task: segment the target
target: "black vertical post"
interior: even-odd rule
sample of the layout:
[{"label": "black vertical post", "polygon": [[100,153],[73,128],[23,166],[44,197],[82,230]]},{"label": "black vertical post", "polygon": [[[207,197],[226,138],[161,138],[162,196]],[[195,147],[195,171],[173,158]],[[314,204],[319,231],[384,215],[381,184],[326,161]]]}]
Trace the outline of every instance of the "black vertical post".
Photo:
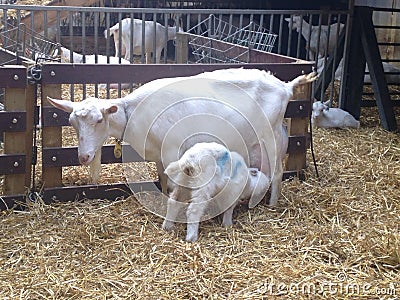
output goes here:
[{"label": "black vertical post", "polygon": [[397,130],[396,120],[394,114],[392,100],[391,100],[386,80],[379,50],[376,36],[372,20],[373,9],[369,7],[360,7],[356,9],[359,11],[359,16],[358,20],[361,27],[361,40],[369,71],[372,85],[374,92],[382,126],[385,130],[393,131]]}]

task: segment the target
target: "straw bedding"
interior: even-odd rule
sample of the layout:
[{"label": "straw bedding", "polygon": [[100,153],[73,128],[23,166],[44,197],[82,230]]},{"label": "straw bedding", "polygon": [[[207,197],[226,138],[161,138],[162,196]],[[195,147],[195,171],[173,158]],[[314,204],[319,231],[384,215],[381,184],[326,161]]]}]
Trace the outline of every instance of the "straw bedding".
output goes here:
[{"label": "straw bedding", "polygon": [[[376,108],[362,109],[361,130],[332,130],[316,129],[313,134],[320,179],[316,178],[310,154],[306,182],[295,180],[284,182],[282,196],[277,206],[272,208],[263,203],[250,211],[240,206],[235,213],[235,225],[230,228],[222,228],[218,218],[201,223],[199,241],[193,244],[184,242],[185,226],[179,223],[171,234],[161,230],[162,219],[145,210],[133,197],[111,201],[102,199],[49,205],[34,203],[24,212],[12,211],[2,212],[0,218],[0,299],[262,299],[274,297],[308,299],[346,299],[361,296],[367,299],[397,299],[400,293],[400,162],[399,134],[389,133],[380,128]],[[85,183],[86,177],[80,169],[64,173],[64,182],[68,184]],[[115,182],[119,166],[103,170],[103,182]],[[75,143],[72,130],[70,143]]]},{"label": "straw bedding", "polygon": [[[361,130],[328,130],[318,129],[314,131],[314,143],[320,178],[316,178],[310,154],[306,182],[295,180],[283,182],[282,196],[276,207],[269,207],[263,203],[251,210],[239,206],[235,213],[235,225],[230,228],[221,228],[219,218],[203,222],[200,227],[200,239],[192,244],[184,242],[185,226],[179,223],[171,234],[161,230],[162,219],[145,210],[133,197],[111,201],[104,199],[46,205],[39,203],[31,204],[26,211],[8,211],[0,213],[0,299],[267,299],[279,298],[286,299],[396,299],[400,297],[400,146],[398,134],[388,133],[380,128],[376,108],[362,109]],[[65,184],[87,184],[87,178],[81,167],[65,169],[63,180]],[[102,182],[115,182],[120,166],[103,168]],[[75,144],[74,134],[68,127],[63,130],[72,137],[64,143]],[[142,165],[137,165],[138,179],[148,175],[141,174]]]}]

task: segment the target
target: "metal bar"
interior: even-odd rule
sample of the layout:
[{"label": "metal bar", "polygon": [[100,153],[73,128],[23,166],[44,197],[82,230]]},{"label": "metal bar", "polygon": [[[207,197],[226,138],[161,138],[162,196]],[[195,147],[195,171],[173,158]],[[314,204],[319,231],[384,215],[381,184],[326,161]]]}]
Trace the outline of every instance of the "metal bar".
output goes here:
[{"label": "metal bar", "polygon": [[[277,15],[292,14],[305,14],[320,13],[321,10],[269,10],[262,9],[260,10],[254,9],[182,9],[176,8],[172,9],[160,8],[130,8],[100,7],[62,6],[51,6],[29,5],[29,11],[52,11],[56,10],[63,11],[73,11],[78,12],[82,11],[87,12],[116,13],[120,12],[125,13],[133,13],[140,14],[145,13],[154,14],[164,13],[167,11],[172,14],[184,14],[188,13],[193,14],[210,14],[210,12],[217,14],[228,14],[232,13],[239,14],[273,14]],[[8,9],[27,10],[27,5],[19,5],[1,4],[0,9],[6,10]],[[329,10],[333,14],[345,13],[349,10]],[[397,9],[389,10],[395,12]]]}]

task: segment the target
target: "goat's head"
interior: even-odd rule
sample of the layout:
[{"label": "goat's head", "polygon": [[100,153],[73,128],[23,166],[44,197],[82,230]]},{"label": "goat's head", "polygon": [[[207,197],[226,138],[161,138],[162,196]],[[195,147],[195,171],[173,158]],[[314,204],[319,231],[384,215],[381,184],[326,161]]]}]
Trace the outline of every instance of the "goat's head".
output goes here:
[{"label": "goat's head", "polygon": [[328,105],[330,101],[329,99],[328,101],[324,102],[318,101],[314,102],[312,108],[312,116],[313,118],[317,118],[321,116],[325,110],[329,110],[329,106]]},{"label": "goat's head", "polygon": [[118,110],[117,106],[111,104],[107,101],[92,97],[79,102],[73,102],[65,100],[55,99],[47,97],[48,101],[55,107],[70,113],[69,120],[70,123],[76,131],[78,139],[78,156],[79,160],[82,165],[89,165],[93,160],[97,151],[100,150],[103,144],[109,138],[109,115],[114,113]]},{"label": "goat's head", "polygon": [[290,18],[285,18],[285,22],[286,20],[289,24],[289,28],[292,30],[294,30],[296,29],[298,33],[300,30],[301,24],[303,19],[302,16],[296,15],[294,15]]}]

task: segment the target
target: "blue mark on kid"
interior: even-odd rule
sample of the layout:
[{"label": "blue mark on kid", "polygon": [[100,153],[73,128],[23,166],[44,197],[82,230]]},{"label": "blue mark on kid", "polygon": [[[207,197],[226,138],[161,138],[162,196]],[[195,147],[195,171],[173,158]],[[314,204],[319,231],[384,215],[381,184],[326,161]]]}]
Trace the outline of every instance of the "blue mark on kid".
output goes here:
[{"label": "blue mark on kid", "polygon": [[223,156],[222,156],[217,160],[217,164],[221,171],[222,171],[225,165],[228,161],[230,159],[229,157],[229,153],[230,152],[226,151]]}]

